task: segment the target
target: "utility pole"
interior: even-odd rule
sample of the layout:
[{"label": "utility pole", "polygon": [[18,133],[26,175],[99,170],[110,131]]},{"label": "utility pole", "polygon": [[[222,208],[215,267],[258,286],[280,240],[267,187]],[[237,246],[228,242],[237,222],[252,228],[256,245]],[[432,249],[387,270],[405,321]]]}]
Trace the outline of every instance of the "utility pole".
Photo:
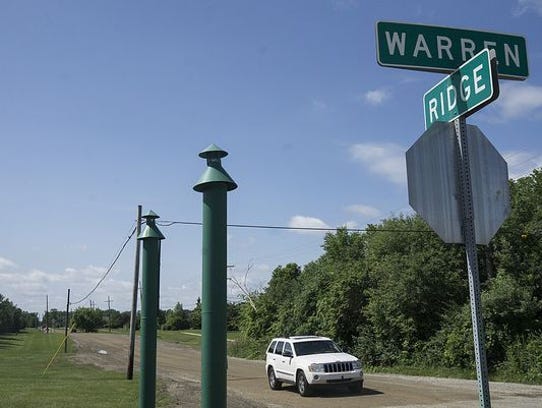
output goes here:
[{"label": "utility pole", "polygon": [[46,295],[46,332],[48,335],[49,331],[49,312],[48,299],[48,295]]},{"label": "utility pole", "polygon": [[107,301],[103,301],[107,303],[108,303],[108,307],[109,325],[109,332],[111,332],[111,304],[113,301],[109,296],[108,297]]},{"label": "utility pole", "polygon": [[130,320],[130,335],[129,354],[127,372],[127,380],[133,380],[133,370],[135,346],[135,339],[137,319],[137,300],[139,281],[140,257],[141,242],[137,238],[141,232],[142,205],[138,205],[137,211],[136,232],[136,244],[134,268],[133,290],[132,295],[132,302]]},{"label": "utility pole", "polygon": [[70,295],[70,290],[68,287],[67,294],[67,303],[66,307],[65,324],[65,329],[64,348],[64,352],[67,353],[67,347],[68,339],[67,341],[68,333],[69,315]]}]

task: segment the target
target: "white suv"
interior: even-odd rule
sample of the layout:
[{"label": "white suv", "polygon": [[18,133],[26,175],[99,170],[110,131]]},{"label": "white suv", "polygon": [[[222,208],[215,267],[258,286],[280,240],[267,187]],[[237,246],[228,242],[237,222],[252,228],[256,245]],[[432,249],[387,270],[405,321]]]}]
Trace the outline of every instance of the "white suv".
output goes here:
[{"label": "white suv", "polygon": [[363,386],[363,374],[361,361],[352,355],[342,352],[338,346],[329,338],[316,336],[294,336],[287,338],[276,338],[272,340],[267,349],[266,356],[266,371],[269,385],[272,390],[280,389],[283,383],[295,384],[301,396],[308,396],[316,385],[346,384],[352,392],[361,393]]}]

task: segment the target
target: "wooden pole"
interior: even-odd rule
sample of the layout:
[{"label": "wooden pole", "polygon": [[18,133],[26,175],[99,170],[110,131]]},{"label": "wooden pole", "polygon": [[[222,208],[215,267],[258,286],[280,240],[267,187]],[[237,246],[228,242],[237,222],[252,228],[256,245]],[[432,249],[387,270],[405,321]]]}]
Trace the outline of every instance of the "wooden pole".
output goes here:
[{"label": "wooden pole", "polygon": [[48,295],[46,295],[46,332],[48,335],[49,331],[49,312],[48,299]]},{"label": "wooden pole", "polygon": [[65,324],[65,329],[64,348],[64,352],[67,353],[67,345],[68,341],[67,339],[68,335],[69,315],[70,295],[70,290],[68,287],[67,294],[67,303],[66,307]]},{"label": "wooden pole", "polygon": [[140,259],[140,242],[137,238],[141,232],[142,205],[138,205],[137,211],[136,232],[136,244],[134,268],[134,276],[133,285],[132,302],[130,322],[130,336],[129,354],[127,372],[127,379],[129,380],[133,379],[133,367],[134,361],[135,339],[136,326],[137,310],[137,300],[139,279]]}]

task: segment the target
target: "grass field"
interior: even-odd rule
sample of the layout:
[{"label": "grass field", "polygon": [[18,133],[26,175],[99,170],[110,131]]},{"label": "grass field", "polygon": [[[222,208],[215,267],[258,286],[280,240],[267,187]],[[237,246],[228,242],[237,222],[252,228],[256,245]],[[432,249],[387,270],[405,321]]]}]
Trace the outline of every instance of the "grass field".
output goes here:
[{"label": "grass field", "polygon": [[[73,352],[70,347],[66,355],[62,348],[56,359],[44,375],[44,370],[61,343],[63,335],[59,333],[46,335],[38,331],[30,331],[16,335],[0,335],[0,407],[5,408],[26,408],[30,407],[79,408],[120,408],[137,407],[138,393],[138,380],[127,381],[122,373],[104,371],[94,367],[77,365],[70,361],[69,356]],[[166,407],[169,402],[169,396],[164,399],[157,398],[157,407]],[[156,393],[161,396],[166,393]]]}]

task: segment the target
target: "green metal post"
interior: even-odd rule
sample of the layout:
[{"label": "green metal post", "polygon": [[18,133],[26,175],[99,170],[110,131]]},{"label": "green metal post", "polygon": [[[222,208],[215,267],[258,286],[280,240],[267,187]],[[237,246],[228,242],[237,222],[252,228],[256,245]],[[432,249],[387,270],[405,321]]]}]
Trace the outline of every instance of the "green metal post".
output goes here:
[{"label": "green metal post", "polygon": [[227,404],[227,322],[226,314],[227,302],[227,192],[237,188],[236,184],[222,167],[221,159],[229,154],[213,144],[198,155],[207,160],[207,168],[193,189],[203,193],[202,270],[202,317],[201,378],[201,408],[225,408]]},{"label": "green metal post", "polygon": [[140,348],[140,373],[139,396],[139,408],[154,408],[156,397],[156,356],[157,318],[159,290],[160,252],[161,240],[165,238],[156,226],[155,221],[158,215],[151,211],[143,217],[146,221],[146,226],[144,230],[137,238],[143,241],[142,264],[142,294]]}]

